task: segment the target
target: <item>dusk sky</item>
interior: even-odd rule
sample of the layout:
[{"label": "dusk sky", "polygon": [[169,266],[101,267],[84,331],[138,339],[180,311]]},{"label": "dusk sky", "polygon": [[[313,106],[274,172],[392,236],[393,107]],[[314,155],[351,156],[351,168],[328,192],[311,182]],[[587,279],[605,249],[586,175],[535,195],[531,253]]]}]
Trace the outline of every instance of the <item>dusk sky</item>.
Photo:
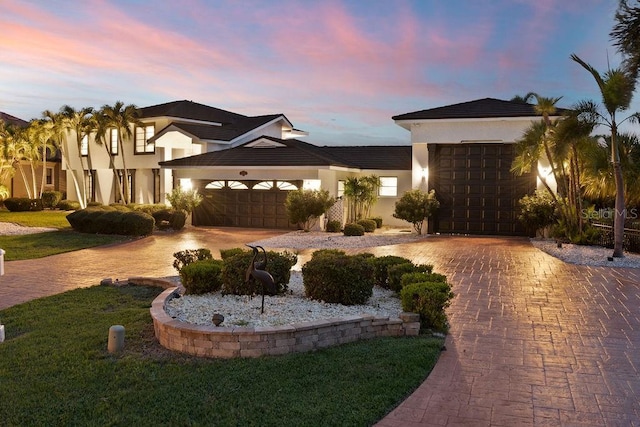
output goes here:
[{"label": "dusk sky", "polygon": [[[98,107],[120,101],[142,107],[185,99],[247,115],[282,113],[298,128],[310,132],[306,142],[322,145],[410,144],[410,134],[392,121],[394,115],[488,97],[507,99],[533,91],[548,97],[564,96],[558,105],[565,108],[582,99],[601,100],[593,77],[569,58],[573,52],[602,72],[621,61],[609,38],[618,1],[614,0],[464,0],[244,1],[56,0],[30,1],[0,0],[0,111],[28,120],[40,117],[44,109],[58,110],[62,105]],[[632,111],[640,111],[640,94],[636,94]]]}]

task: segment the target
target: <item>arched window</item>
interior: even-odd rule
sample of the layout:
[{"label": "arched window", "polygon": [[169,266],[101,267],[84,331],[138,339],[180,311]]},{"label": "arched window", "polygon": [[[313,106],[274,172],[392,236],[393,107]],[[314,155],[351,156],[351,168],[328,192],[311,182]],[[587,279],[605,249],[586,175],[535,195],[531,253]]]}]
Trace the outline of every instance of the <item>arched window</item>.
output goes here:
[{"label": "arched window", "polygon": [[277,181],[276,184],[277,188],[281,190],[297,190],[298,188],[297,186],[289,182],[285,181]]},{"label": "arched window", "polygon": [[221,180],[217,181],[213,181],[209,183],[205,186],[205,189],[220,189],[225,187],[225,181],[219,181]]},{"label": "arched window", "polygon": [[263,181],[254,185],[253,188],[255,190],[268,190],[273,188],[273,181]]},{"label": "arched window", "polygon": [[205,186],[205,189],[221,189],[227,187],[231,189],[248,189],[247,185],[239,181],[231,180],[229,181],[219,180],[217,181],[213,181],[209,183]]}]

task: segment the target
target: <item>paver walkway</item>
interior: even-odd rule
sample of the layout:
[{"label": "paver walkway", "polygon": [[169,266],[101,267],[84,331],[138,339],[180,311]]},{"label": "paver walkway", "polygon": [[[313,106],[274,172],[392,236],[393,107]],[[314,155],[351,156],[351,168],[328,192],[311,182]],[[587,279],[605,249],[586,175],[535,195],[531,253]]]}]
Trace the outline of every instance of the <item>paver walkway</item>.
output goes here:
[{"label": "paver walkway", "polygon": [[[417,263],[433,263],[436,271],[447,275],[456,295],[448,312],[452,327],[446,342],[447,351],[443,352],[433,371],[422,385],[396,409],[377,424],[381,427],[404,426],[528,426],[640,426],[640,270],[634,269],[576,266],[566,264],[535,249],[527,240],[518,238],[431,236],[421,242],[351,251],[405,256]],[[134,242],[52,256],[41,260],[8,262],[5,266],[6,274],[0,278],[0,309],[32,299],[78,287],[94,285],[106,277],[125,279],[134,276],[162,277],[176,274],[171,266],[174,251],[204,247],[212,249],[229,248],[283,233],[273,230],[217,229],[198,228],[171,235],[158,234]]]}]

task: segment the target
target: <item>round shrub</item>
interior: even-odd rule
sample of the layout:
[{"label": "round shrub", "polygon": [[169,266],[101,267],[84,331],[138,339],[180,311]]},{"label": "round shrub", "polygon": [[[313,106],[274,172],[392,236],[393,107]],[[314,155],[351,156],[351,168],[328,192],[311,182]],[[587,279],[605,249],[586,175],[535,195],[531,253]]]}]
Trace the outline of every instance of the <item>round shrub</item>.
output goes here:
[{"label": "round shrub", "polygon": [[[241,250],[230,256],[226,253],[223,257],[222,282],[222,291],[224,294],[247,295],[252,295],[261,294],[262,290],[262,284],[253,278],[246,282],[246,273],[253,258],[252,250]],[[288,289],[287,285],[289,284],[291,269],[297,262],[297,256],[291,253],[286,251],[282,253],[271,251],[267,251],[267,264],[265,270],[273,277],[276,288],[275,294],[283,294]],[[261,251],[256,260],[257,262],[263,259]],[[264,294],[270,294],[266,289]]]},{"label": "round shrub", "polygon": [[184,266],[180,271],[180,276],[181,282],[185,289],[185,294],[202,294],[211,292],[215,292],[221,289],[222,283],[221,273],[223,262],[219,260],[208,259],[196,261]]},{"label": "round shrub", "polygon": [[94,202],[89,202],[87,203],[87,207],[98,207],[105,206],[102,203],[93,201]]},{"label": "round shrub", "polygon": [[39,211],[43,211],[43,204],[41,199],[17,198],[8,198],[4,200],[4,205],[9,211],[14,212]]},{"label": "round shrub", "polygon": [[356,223],[347,223],[349,224],[345,224],[344,228],[343,233],[346,236],[363,236],[365,233],[364,227]]},{"label": "round shrub", "polygon": [[59,191],[44,191],[41,196],[43,207],[51,209],[56,207],[63,197],[63,193]]},{"label": "round shrub", "polygon": [[376,229],[376,222],[370,219],[362,219],[358,221],[357,220],[357,224],[361,225],[363,228],[365,232],[374,232]]},{"label": "round shrub", "polygon": [[123,212],[122,227],[122,233],[117,233],[120,234],[138,236],[148,235],[152,234],[155,222],[151,215],[141,212],[129,211],[131,212]]},{"label": "round shrub", "polygon": [[187,214],[183,211],[174,211],[174,212],[170,220],[170,225],[173,230],[179,230],[183,229],[186,223]]},{"label": "round shrub", "polygon": [[331,220],[327,222],[326,229],[327,232],[340,232],[342,228],[341,222],[338,220]]},{"label": "round shrub", "polygon": [[415,273],[419,272],[426,273],[431,273],[433,267],[430,265],[415,265],[412,263],[407,263],[403,264],[398,264],[388,267],[388,288],[396,292],[400,292],[402,288],[401,280],[403,275],[410,273]]},{"label": "round shrub", "polygon": [[455,296],[446,282],[423,282],[413,283],[408,285],[402,289],[401,294],[402,309],[407,312],[419,313],[422,328],[426,330],[430,329],[446,333],[448,330],[447,318],[445,310],[450,304],[450,300]]},{"label": "round shrub", "polygon": [[81,207],[79,202],[77,201],[63,199],[57,204],[57,208],[61,210],[69,211],[72,210],[79,210]]},{"label": "round shrub", "polygon": [[389,289],[388,278],[388,268],[394,265],[400,264],[411,263],[411,260],[403,257],[391,255],[377,257],[373,260],[373,264],[375,273],[375,285],[385,288]]},{"label": "round shrub", "polygon": [[367,219],[373,220],[376,224],[376,228],[381,228],[383,223],[383,218],[381,217],[372,217]]},{"label": "round shrub", "polygon": [[[165,208],[165,209],[153,211],[150,209],[150,214],[154,218],[156,227],[162,230],[165,230],[170,228],[174,230],[180,230],[185,227],[186,219],[186,215],[183,211],[179,211]],[[142,208],[137,210],[141,212],[145,212]],[[147,206],[156,206],[154,205],[144,205]]]},{"label": "round shrub", "polygon": [[181,251],[175,252],[173,255],[175,259],[172,265],[179,273],[182,268],[192,263],[197,261],[208,260],[213,260],[213,257],[210,250],[205,248],[200,248],[198,249],[189,249]]},{"label": "round shrub", "polygon": [[437,273],[413,272],[415,273],[406,273],[402,275],[401,279],[401,283],[402,289],[408,285],[413,283],[424,282],[446,282],[448,278],[444,275]]},{"label": "round shrub", "polygon": [[74,230],[85,233],[92,233],[113,234],[139,236],[151,234],[154,226],[154,219],[150,215],[140,212],[129,211],[124,212],[108,207],[91,207],[68,214],[66,218]]},{"label": "round shrub", "polygon": [[303,281],[306,296],[312,299],[332,303],[337,303],[349,305],[365,304],[373,292],[374,280],[373,267],[369,256],[349,255],[331,252],[324,252],[319,255],[315,253],[309,261],[302,267]]}]

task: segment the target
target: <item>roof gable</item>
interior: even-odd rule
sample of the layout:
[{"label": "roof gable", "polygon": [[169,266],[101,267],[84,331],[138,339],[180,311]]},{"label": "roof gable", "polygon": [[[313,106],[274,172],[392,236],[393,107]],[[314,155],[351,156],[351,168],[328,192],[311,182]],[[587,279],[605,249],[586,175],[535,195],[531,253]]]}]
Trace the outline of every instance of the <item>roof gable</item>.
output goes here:
[{"label": "roof gable", "polygon": [[145,107],[139,109],[141,119],[156,117],[167,117],[215,123],[221,124],[230,123],[247,118],[246,116],[186,100],[181,100]]},{"label": "roof gable", "polygon": [[[506,101],[493,98],[486,98],[440,107],[412,112],[395,116],[391,118],[396,121],[413,120],[465,119],[480,118],[501,118],[524,117],[531,117],[540,116],[535,110],[535,105],[518,101]],[[567,110],[559,108],[557,110],[558,116]]]},{"label": "roof gable", "polygon": [[3,112],[0,112],[0,120],[8,124],[21,127],[26,127],[29,123],[26,121],[16,117]]}]

